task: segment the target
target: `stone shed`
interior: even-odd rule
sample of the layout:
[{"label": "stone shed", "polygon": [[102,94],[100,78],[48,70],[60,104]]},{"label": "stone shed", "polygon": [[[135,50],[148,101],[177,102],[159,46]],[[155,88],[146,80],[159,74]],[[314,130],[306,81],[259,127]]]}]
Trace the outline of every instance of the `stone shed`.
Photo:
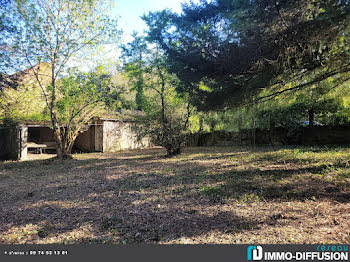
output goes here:
[{"label": "stone shed", "polygon": [[134,130],[135,122],[131,121],[123,121],[115,119],[99,118],[94,121],[94,124],[90,125],[87,131],[79,135],[76,140],[74,145],[74,149],[85,152],[114,152],[123,150],[127,150],[147,148],[151,146],[150,140],[146,137],[140,140],[138,138],[136,131]]},{"label": "stone shed", "polygon": [[[135,122],[131,121],[122,121],[117,119],[95,118],[92,124],[89,125],[87,131],[79,134],[73,146],[73,151],[78,152],[115,152],[124,150],[141,149],[150,147],[151,145],[149,138],[145,137],[139,141],[135,128],[134,130]],[[41,151],[51,152],[55,151],[54,146],[54,137],[52,129],[47,125],[30,123],[32,124],[25,124],[12,129],[4,128],[0,129],[0,143],[2,150],[0,150],[0,160],[9,160],[26,159],[28,151],[31,152],[35,148]]]}]

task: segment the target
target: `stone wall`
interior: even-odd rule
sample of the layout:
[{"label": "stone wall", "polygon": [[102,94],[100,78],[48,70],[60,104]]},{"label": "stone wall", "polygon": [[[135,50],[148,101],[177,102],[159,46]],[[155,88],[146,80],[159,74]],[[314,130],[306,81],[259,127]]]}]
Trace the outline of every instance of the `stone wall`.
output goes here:
[{"label": "stone wall", "polygon": [[327,126],[318,126],[320,127],[303,128],[298,135],[299,137],[298,143],[301,144],[311,145],[316,144],[350,144],[350,127],[346,126],[339,126],[335,127]]},{"label": "stone wall", "polygon": [[114,152],[122,150],[127,150],[147,148],[151,146],[149,138],[143,138],[140,142],[138,139],[137,134],[132,127],[132,123],[128,122],[112,121],[103,121],[103,152]]},{"label": "stone wall", "polygon": [[346,126],[315,126],[313,127],[303,127],[292,129],[276,128],[272,130],[253,129],[247,130],[242,130],[239,132],[222,132],[200,133],[189,134],[186,143],[187,146],[222,146],[245,145],[265,145],[269,144],[278,145],[291,145],[295,144],[300,145],[316,145],[339,144],[350,144],[350,127]]},{"label": "stone wall", "polygon": [[124,122],[113,120],[99,120],[95,122],[95,124],[90,126],[88,130],[80,134],[77,138],[74,145],[74,150],[85,152],[115,152],[125,150],[140,149],[150,147],[151,144],[148,138],[144,138],[140,142],[137,137],[137,133],[132,129],[132,123],[128,122]]}]

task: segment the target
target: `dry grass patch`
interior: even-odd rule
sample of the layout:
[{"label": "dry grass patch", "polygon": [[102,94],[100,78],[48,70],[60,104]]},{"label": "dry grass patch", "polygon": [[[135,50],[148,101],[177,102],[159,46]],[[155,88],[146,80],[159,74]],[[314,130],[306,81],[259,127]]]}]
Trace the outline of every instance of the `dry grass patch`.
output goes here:
[{"label": "dry grass patch", "polygon": [[186,148],[183,154],[172,158],[164,158],[165,152],[161,149],[142,150],[109,154],[76,154],[72,160],[61,161],[50,159],[50,155],[32,155],[32,161],[0,163],[0,243],[163,243],[348,243],[350,239],[350,175],[349,169],[350,149],[344,147],[266,148],[210,148]]}]

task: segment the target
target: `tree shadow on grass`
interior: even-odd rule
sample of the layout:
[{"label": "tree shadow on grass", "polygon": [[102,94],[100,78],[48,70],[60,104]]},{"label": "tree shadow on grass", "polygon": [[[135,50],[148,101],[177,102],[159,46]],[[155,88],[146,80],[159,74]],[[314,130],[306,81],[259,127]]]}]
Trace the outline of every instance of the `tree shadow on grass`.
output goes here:
[{"label": "tree shadow on grass", "polygon": [[350,202],[350,191],[349,193],[350,184],[348,180],[338,178],[334,174],[332,182],[321,173],[328,166],[322,165],[313,167],[296,168],[280,170],[269,169],[263,170],[256,169],[244,170],[232,170],[228,172],[212,175],[212,180],[217,182],[220,185],[206,188],[203,193],[214,200],[218,200],[228,198],[233,198],[237,199],[247,195],[255,195],[266,200],[275,200],[286,201],[312,199],[326,199],[341,202]]},{"label": "tree shadow on grass", "polygon": [[[3,235],[12,228],[25,226],[29,224],[39,225],[36,235],[41,239],[64,235],[80,229],[83,224],[90,224],[93,236],[83,235],[69,241],[73,243],[107,241],[114,243],[124,242],[131,243],[150,243],[176,240],[182,237],[200,237],[217,232],[233,234],[239,232],[249,232],[272,222],[268,219],[259,220],[255,218],[242,217],[233,211],[221,210],[221,200],[224,205],[226,199],[240,199],[244,195],[255,195],[268,201],[276,200],[281,201],[301,200],[314,197],[345,202],[349,201],[349,194],[344,190],[348,185],[344,181],[336,184],[325,180],[320,176],[316,176],[325,168],[321,165],[310,168],[298,168],[279,170],[261,170],[257,169],[241,170],[233,168],[229,171],[211,175],[203,165],[193,162],[160,162],[155,165],[160,158],[159,151],[148,151],[135,157],[131,154],[119,154],[115,158],[61,161],[42,160],[31,163],[22,162],[5,164],[0,168],[1,190],[0,231]],[[113,239],[112,234],[117,235],[117,239]]]},{"label": "tree shadow on grass", "polygon": [[[242,218],[231,212],[221,211],[211,214],[201,214],[197,209],[184,211],[183,209],[171,208],[163,210],[151,208],[148,204],[145,206],[141,205],[136,207],[125,202],[123,207],[119,205],[118,208],[101,211],[101,208],[87,207],[64,208],[53,205],[24,209],[22,218],[11,221],[11,227],[23,227],[27,225],[39,225],[36,229],[33,237],[37,240],[66,234],[68,236],[70,232],[79,231],[81,226],[88,223],[91,227],[90,234],[80,234],[79,237],[68,239],[61,239],[56,242],[74,243],[91,242],[96,243],[100,242],[123,243],[133,244],[134,243],[156,243],[162,241],[169,241],[178,239],[183,237],[187,238],[198,237],[208,234],[217,232],[234,233],[257,229],[265,223],[252,219]],[[114,241],[112,237],[106,238],[105,235],[112,232],[117,234],[118,241]],[[5,233],[4,227],[0,232]]]}]

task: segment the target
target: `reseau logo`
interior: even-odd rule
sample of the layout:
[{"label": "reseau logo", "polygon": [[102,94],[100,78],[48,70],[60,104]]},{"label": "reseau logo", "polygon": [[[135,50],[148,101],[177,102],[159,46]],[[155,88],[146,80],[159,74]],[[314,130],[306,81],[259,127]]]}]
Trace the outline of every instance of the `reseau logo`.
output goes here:
[{"label": "reseau logo", "polygon": [[252,245],[247,247],[247,261],[256,261],[260,260],[269,261],[349,261],[349,245],[329,245],[315,246],[315,250],[306,251],[302,251],[298,250],[298,247],[286,247],[286,250],[282,251],[263,251],[263,248],[260,246],[256,246]]},{"label": "reseau logo", "polygon": [[247,249],[247,259],[250,260],[261,260],[263,257],[263,250],[261,246],[249,246]]}]

